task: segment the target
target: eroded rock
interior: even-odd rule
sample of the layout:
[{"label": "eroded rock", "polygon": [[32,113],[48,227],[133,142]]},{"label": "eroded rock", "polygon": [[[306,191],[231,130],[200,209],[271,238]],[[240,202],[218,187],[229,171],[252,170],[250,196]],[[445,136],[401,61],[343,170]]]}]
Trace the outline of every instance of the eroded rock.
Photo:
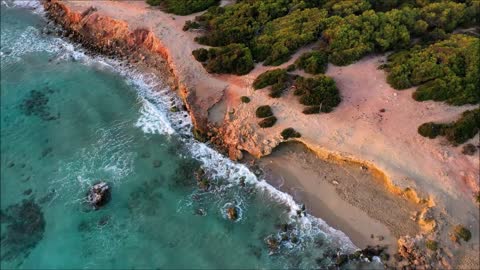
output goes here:
[{"label": "eroded rock", "polygon": [[109,201],[110,197],[110,189],[109,185],[105,182],[101,182],[92,186],[90,190],[87,195],[87,199],[88,203],[94,207],[94,209],[97,209],[103,206]]}]

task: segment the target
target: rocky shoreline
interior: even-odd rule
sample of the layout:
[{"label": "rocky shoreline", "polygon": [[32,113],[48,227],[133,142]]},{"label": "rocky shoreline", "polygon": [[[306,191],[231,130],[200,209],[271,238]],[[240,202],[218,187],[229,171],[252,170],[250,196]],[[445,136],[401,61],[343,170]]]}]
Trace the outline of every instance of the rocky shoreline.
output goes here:
[{"label": "rocky shoreline", "polygon": [[131,31],[125,22],[117,20],[98,14],[95,8],[91,7],[81,13],[72,11],[71,9],[61,2],[56,0],[44,0],[43,5],[46,12],[47,18],[54,22],[59,27],[56,34],[60,35],[70,40],[75,43],[79,43],[90,52],[94,54],[98,54],[124,61],[132,65],[147,67],[154,70],[165,77],[170,87],[178,92],[190,115],[195,128],[203,134],[208,130],[206,115],[196,108],[195,97],[195,92],[189,87],[182,82],[172,65],[168,51],[150,30],[141,28]]},{"label": "rocky shoreline", "polygon": [[[243,149],[257,157],[270,154],[281,141],[281,138],[262,145],[255,144],[259,140],[254,130],[245,129],[239,130],[235,124],[230,124],[218,126],[209,121],[209,110],[223,98],[223,94],[217,95],[206,100],[198,96],[196,91],[175,67],[175,63],[170,54],[169,50],[151,30],[144,28],[131,29],[127,23],[98,13],[95,7],[91,7],[82,12],[75,12],[59,0],[44,0],[43,4],[48,18],[57,25],[61,27],[57,34],[81,44],[92,53],[119,59],[135,66],[146,67],[155,70],[167,78],[170,86],[177,91],[191,117],[194,128],[194,135],[200,140],[209,140],[223,152],[228,154],[234,160],[241,159],[243,155],[237,145],[241,140]],[[428,269],[451,268],[455,260],[454,255],[447,247],[431,250],[425,248],[427,239],[445,238],[440,235],[435,219],[444,219],[443,215],[437,212],[431,214],[429,208],[435,204],[432,199],[426,195],[420,195],[412,188],[403,189],[392,183],[386,175],[371,162],[361,161],[341,155],[336,156],[320,147],[311,147],[320,156],[329,160],[336,159],[338,163],[347,162],[357,162],[369,169],[378,173],[392,193],[405,197],[423,206],[423,210],[414,217],[424,232],[420,235],[415,237],[405,236],[400,238],[398,242],[398,252],[388,265],[408,269],[421,268]],[[445,224],[441,224],[442,235],[447,229]],[[307,141],[299,140],[305,144],[311,146]],[[46,29],[47,33],[54,30]]]}]

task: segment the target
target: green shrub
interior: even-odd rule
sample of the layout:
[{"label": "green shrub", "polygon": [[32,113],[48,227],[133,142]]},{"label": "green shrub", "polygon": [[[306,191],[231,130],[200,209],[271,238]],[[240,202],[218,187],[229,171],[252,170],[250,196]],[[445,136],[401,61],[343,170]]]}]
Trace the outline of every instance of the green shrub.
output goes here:
[{"label": "green shrub", "polygon": [[189,20],[188,19],[182,29],[184,31],[188,31],[190,29],[197,29],[201,27],[201,26],[198,22]]},{"label": "green shrub", "polygon": [[432,122],[427,122],[429,123],[425,123],[418,127],[418,133],[424,137],[427,137],[432,139],[435,138],[443,133],[443,127],[441,124],[437,124]]},{"label": "green shrub", "polygon": [[433,240],[427,240],[426,243],[425,242],[427,248],[433,251],[436,251],[438,248],[438,242]]},{"label": "green shrub", "polygon": [[[324,48],[329,54],[329,61],[340,66],[350,64],[370,53],[404,49],[411,46],[412,37],[420,37],[424,40],[432,40],[445,39],[452,30],[478,24],[479,5],[477,0],[459,1],[407,1],[391,0],[387,1],[373,0],[351,0],[347,1],[327,0],[311,0],[307,1],[295,0],[244,0],[222,7],[212,6],[207,12],[195,18],[197,23],[205,30],[204,35],[194,39],[199,43],[211,46],[224,46],[240,42],[251,50],[255,62],[262,62],[266,65],[278,65],[288,60],[294,52],[303,46],[320,40],[325,44]],[[398,72],[398,76],[391,77],[390,81],[403,88],[410,87],[409,75]]]},{"label": "green shrub", "polygon": [[196,60],[203,63],[209,59],[209,51],[207,49],[203,48],[201,48],[194,50],[192,53]]},{"label": "green shrub", "polygon": [[268,117],[273,116],[273,113],[270,106],[266,105],[262,105],[264,106],[259,106],[256,111],[256,116],[259,118],[264,118]]},{"label": "green shrub", "polygon": [[351,15],[354,14],[361,14],[362,12],[367,10],[371,8],[371,5],[369,1],[365,0],[351,0],[347,1],[329,0],[323,6],[323,8],[326,8],[332,15],[345,16]]},{"label": "green shrub", "polygon": [[296,67],[300,69],[302,69],[306,72],[312,74],[316,74],[323,73],[326,71],[328,62],[328,55],[326,52],[322,51],[311,51],[313,52],[308,52],[301,55],[295,62]]},{"label": "green shrub", "polygon": [[304,105],[315,106],[319,106],[321,112],[331,112],[341,101],[340,94],[336,86],[335,81],[331,78],[323,75],[319,75],[312,78],[308,78],[298,77],[295,82],[296,89],[294,94],[300,96],[300,103]]},{"label": "green shrub", "polygon": [[205,10],[210,7],[219,4],[220,0],[145,0],[149,5],[156,6],[161,6],[166,12],[173,13],[179,15],[186,15]]},{"label": "green shrub", "polygon": [[285,140],[289,139],[290,138],[300,138],[301,136],[301,134],[294,129],[292,128],[285,128],[281,133],[282,138]]},{"label": "green shrub", "polygon": [[458,238],[460,238],[467,242],[471,239],[471,232],[466,228],[461,225],[458,225],[454,227],[454,235]]},{"label": "green shrub", "polygon": [[206,49],[202,48],[193,51],[192,53],[197,60],[202,63],[206,70],[210,73],[227,73],[241,75],[249,73],[254,67],[253,60],[249,49],[241,44],[231,44],[224,47]]},{"label": "green shrub", "polygon": [[479,132],[480,128],[480,108],[477,109],[463,112],[461,118],[456,121],[452,124],[445,126],[444,133],[447,139],[452,142],[457,144],[461,144],[472,138]]},{"label": "green shrub", "polygon": [[264,61],[264,65],[270,65],[277,66],[289,60],[291,56],[297,49],[318,39],[320,35],[322,22],[327,16],[327,12],[313,7],[312,9],[294,10],[284,17],[278,18],[266,24],[262,32],[252,42],[252,51],[256,61]]},{"label": "green shrub", "polygon": [[267,71],[261,74],[254,80],[253,85],[254,89],[261,89],[283,81],[287,80],[288,74],[286,70],[284,69],[272,69],[274,70]]},{"label": "green shrub", "polygon": [[434,138],[438,136],[445,136],[447,140],[455,144],[461,144],[472,138],[479,132],[480,128],[480,108],[473,110],[465,111],[462,115],[457,121],[450,123],[433,123],[431,122],[422,124],[418,129],[419,134],[425,137]]},{"label": "green shrub", "polygon": [[245,96],[242,96],[241,99],[242,102],[245,103],[249,103],[251,101],[249,97]]},{"label": "green shrub", "polygon": [[285,89],[286,89],[292,84],[292,80],[293,76],[289,75],[285,69],[276,69],[268,71],[261,74],[254,80],[253,85],[254,89],[259,89],[264,88],[271,85],[269,96],[273,98],[277,98],[281,96]]},{"label": "green shrub", "polygon": [[259,126],[263,128],[267,128],[271,127],[276,123],[277,119],[275,116],[271,116],[267,118],[266,118],[259,122]]},{"label": "green shrub", "polygon": [[413,98],[418,101],[432,100],[439,101],[444,101],[453,105],[476,104],[480,102],[480,53],[480,39],[460,34],[450,36],[447,40],[440,41],[423,48],[417,45],[408,51],[404,51],[393,54],[388,58],[387,70],[389,73],[387,78],[387,82],[397,89],[403,89],[419,85],[417,89],[413,94]]}]

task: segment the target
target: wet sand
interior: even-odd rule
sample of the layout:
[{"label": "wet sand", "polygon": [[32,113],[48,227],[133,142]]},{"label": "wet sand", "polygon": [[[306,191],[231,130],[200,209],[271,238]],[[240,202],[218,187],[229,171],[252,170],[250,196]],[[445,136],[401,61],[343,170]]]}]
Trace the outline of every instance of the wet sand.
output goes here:
[{"label": "wet sand", "polygon": [[392,255],[397,249],[396,242],[398,237],[408,234],[413,235],[417,234],[420,229],[417,223],[410,218],[413,212],[420,210],[420,206],[413,203],[402,197],[390,193],[380,180],[367,169],[358,164],[340,164],[318,158],[315,154],[299,143],[283,143],[271,155],[261,158],[258,163],[265,173],[266,180],[279,189],[292,195],[297,202],[305,203],[308,213],[321,218],[331,226],[342,231],[347,234],[355,245],[360,248],[377,245],[388,246]]}]

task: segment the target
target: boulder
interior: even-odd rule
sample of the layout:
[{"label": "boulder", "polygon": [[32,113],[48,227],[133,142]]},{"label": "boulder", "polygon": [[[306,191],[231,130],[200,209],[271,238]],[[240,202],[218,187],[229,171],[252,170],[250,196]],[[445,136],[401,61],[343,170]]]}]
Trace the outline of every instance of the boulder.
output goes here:
[{"label": "boulder", "polygon": [[230,207],[228,208],[227,209],[227,215],[230,220],[234,220],[238,219],[238,213],[236,208],[234,207]]},{"label": "boulder", "polygon": [[104,205],[109,201],[110,197],[110,189],[109,185],[105,182],[99,182],[91,187],[87,195],[87,199],[88,203],[94,207],[94,209],[97,209]]}]

